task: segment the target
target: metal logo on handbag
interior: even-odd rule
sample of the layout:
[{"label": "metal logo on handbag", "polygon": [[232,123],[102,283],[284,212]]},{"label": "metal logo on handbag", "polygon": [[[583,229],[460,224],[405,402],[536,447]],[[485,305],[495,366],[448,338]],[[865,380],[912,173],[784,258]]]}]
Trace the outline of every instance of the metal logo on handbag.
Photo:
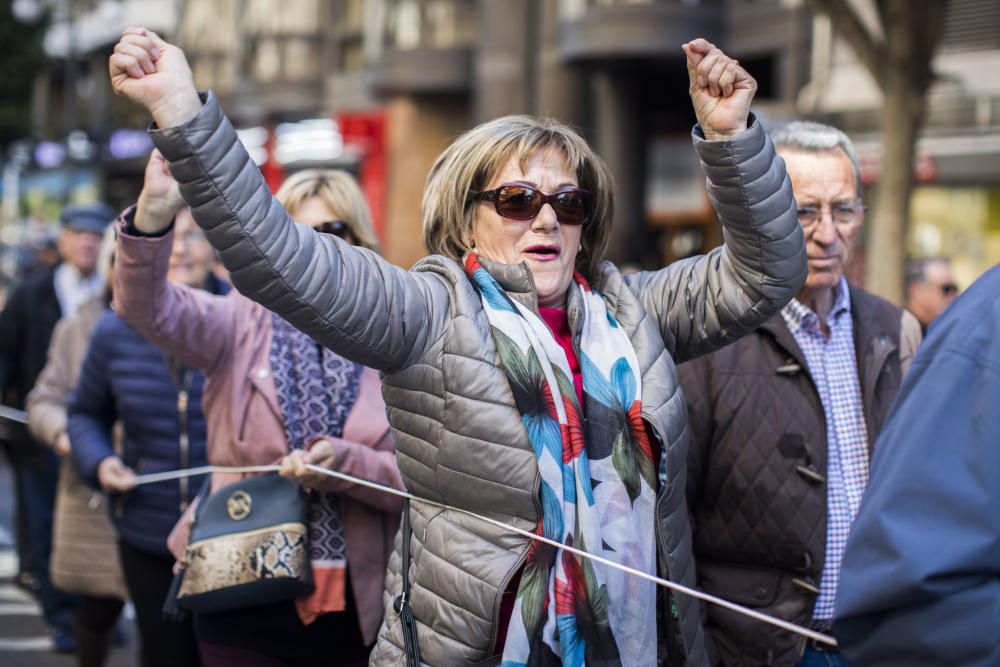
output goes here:
[{"label": "metal logo on handbag", "polygon": [[252,506],[252,496],[241,490],[233,493],[229,498],[227,502],[227,514],[235,521],[240,521],[249,516]]},{"label": "metal logo on handbag", "polygon": [[208,481],[200,493],[189,543],[164,608],[164,615],[177,617],[176,605],[195,612],[211,612],[256,606],[296,598],[310,593],[314,590],[308,545],[308,496],[297,483],[271,473],[228,485],[211,494],[207,493]]}]

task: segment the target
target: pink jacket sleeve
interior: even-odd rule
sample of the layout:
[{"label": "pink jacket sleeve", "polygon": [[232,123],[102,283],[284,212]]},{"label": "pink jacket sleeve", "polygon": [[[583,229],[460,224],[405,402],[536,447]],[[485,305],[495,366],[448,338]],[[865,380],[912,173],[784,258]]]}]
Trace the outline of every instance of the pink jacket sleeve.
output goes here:
[{"label": "pink jacket sleeve", "polygon": [[[366,367],[363,372],[357,400],[345,424],[342,438],[326,436],[321,438],[332,442],[335,450],[335,458],[332,469],[355,477],[404,491],[405,487],[397,465],[393,441],[386,415],[377,372]],[[322,487],[323,491],[347,495],[356,500],[388,513],[400,513],[404,502],[400,497],[334,478],[328,478],[327,484]]]},{"label": "pink jacket sleeve", "polygon": [[160,237],[139,237],[126,233],[123,213],[119,226],[114,278],[114,308],[119,316],[157,346],[183,363],[200,369],[207,374],[212,373],[229,355],[234,338],[238,304],[232,298],[213,294],[168,281],[167,274],[173,239],[172,231]]}]

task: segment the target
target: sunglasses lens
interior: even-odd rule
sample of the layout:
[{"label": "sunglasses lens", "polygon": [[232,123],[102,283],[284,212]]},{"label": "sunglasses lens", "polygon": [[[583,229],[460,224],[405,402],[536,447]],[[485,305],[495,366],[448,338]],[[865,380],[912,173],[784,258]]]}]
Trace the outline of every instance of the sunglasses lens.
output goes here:
[{"label": "sunglasses lens", "polygon": [[589,213],[589,199],[584,191],[577,190],[558,193],[557,198],[553,205],[558,219],[560,223],[574,225],[583,224],[587,220]]},{"label": "sunglasses lens", "polygon": [[535,217],[541,208],[540,203],[541,196],[539,192],[530,188],[521,186],[508,186],[500,188],[495,205],[497,210],[503,217],[519,220],[526,220]]},{"label": "sunglasses lens", "polygon": [[330,234],[344,239],[344,237],[348,230],[347,224],[342,221],[329,221],[318,224],[315,228],[316,231],[321,233]]}]

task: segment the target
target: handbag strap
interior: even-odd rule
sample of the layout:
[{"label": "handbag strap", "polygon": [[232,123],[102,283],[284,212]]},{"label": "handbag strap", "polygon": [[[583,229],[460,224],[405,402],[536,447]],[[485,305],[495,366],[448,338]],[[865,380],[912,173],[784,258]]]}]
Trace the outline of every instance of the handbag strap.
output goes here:
[{"label": "handbag strap", "polygon": [[410,521],[410,502],[407,498],[404,507],[402,517],[401,556],[402,593],[393,600],[393,608],[399,617],[402,625],[402,630],[407,667],[418,667],[421,661],[417,635],[416,622],[411,609],[410,600],[409,570],[410,560],[410,542],[412,534],[412,529]]}]

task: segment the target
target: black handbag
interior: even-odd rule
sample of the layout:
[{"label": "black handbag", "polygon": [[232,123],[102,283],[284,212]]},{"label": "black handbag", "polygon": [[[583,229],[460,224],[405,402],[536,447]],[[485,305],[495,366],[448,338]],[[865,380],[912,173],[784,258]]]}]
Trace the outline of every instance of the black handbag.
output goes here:
[{"label": "black handbag", "polygon": [[188,546],[173,581],[163,609],[164,615],[170,618],[184,617],[178,608],[198,612],[216,612],[262,605],[296,598],[311,593],[314,589],[308,544],[308,495],[300,485],[274,472],[230,484],[208,494],[209,480],[200,491]]}]

